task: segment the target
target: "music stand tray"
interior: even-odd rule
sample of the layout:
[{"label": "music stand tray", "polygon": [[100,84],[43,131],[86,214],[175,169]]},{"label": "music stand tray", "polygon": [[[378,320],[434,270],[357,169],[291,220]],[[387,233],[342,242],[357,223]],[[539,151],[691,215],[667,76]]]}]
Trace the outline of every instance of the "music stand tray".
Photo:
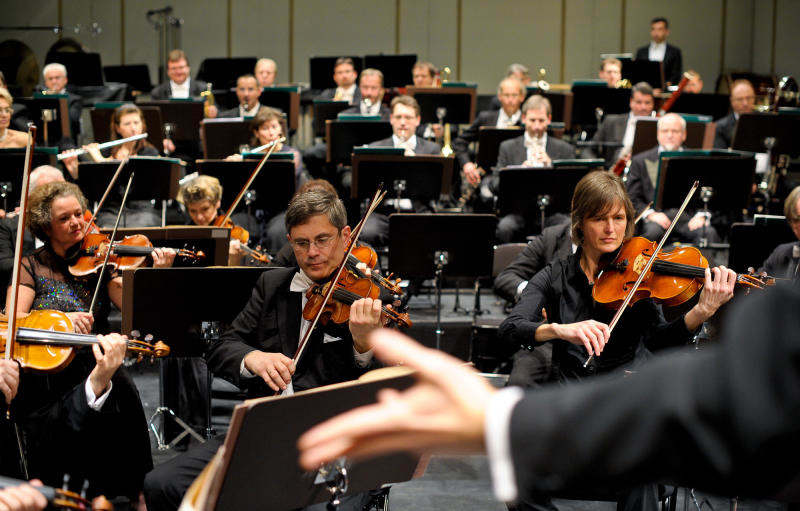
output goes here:
[{"label": "music stand tray", "polygon": [[612,114],[621,114],[629,112],[630,90],[626,89],[609,88],[604,82],[598,83],[581,81],[573,83],[572,90],[573,95],[571,127],[577,127],[593,126],[597,124],[596,109],[600,108],[605,115]]},{"label": "music stand tray", "polygon": [[412,69],[418,58],[417,54],[381,54],[377,55],[364,55],[364,67],[378,69],[384,74],[384,81],[383,86],[387,88],[396,87],[404,87],[414,82],[413,79]]},{"label": "music stand tray", "polygon": [[711,116],[715,121],[728,114],[730,107],[729,96],[725,94],[709,93],[682,93],[672,105],[671,111],[677,113],[698,114]]},{"label": "music stand tray", "polygon": [[796,237],[787,223],[784,221],[777,224],[760,225],[752,223],[735,223],[731,225],[729,236],[729,252],[728,267],[739,273],[747,273],[749,266],[758,270],[777,246],[781,244],[796,241]]},{"label": "music stand tray", "polygon": [[[692,121],[687,120],[686,125],[686,139],[684,146],[691,149],[709,150],[713,148],[716,123],[712,122]],[[648,117],[642,117],[637,119],[632,150],[633,155],[650,149],[658,145],[657,134],[657,119],[653,119]]]},{"label": "music stand tray", "polygon": [[314,137],[326,137],[326,121],[337,119],[338,114],[351,106],[348,101],[341,101],[319,100],[315,99],[313,102],[313,111]]},{"label": "music stand tray", "polygon": [[205,159],[223,159],[232,154],[236,154],[240,152],[240,146],[248,143],[251,136],[250,125],[250,121],[240,117],[234,118],[202,119],[201,125],[203,152]]},{"label": "music stand tray", "polygon": [[[55,145],[64,137],[72,137],[69,113],[68,94],[50,94],[34,93],[33,98],[16,98],[15,102],[25,105],[28,110],[28,117],[37,127],[37,145],[44,146]],[[56,118],[52,121],[47,122],[47,137],[45,140],[45,123],[42,119],[42,110],[55,110],[56,114]]]},{"label": "music stand tray", "polygon": [[386,121],[337,120],[326,121],[326,142],[327,146],[326,159],[327,163],[350,165],[351,155],[354,147],[365,145],[392,136],[392,129],[390,123]]},{"label": "music stand tray", "polygon": [[550,203],[547,210],[548,214],[556,212],[563,213],[569,212],[571,207],[572,192],[580,180],[588,173],[595,170],[598,160],[589,160],[586,165],[565,166],[538,168],[515,166],[500,169],[498,176],[498,181],[497,205],[498,215],[519,214],[528,221],[528,225],[536,225],[541,214],[536,199],[538,195],[550,195]]},{"label": "music stand tray", "polygon": [[524,131],[522,127],[500,128],[483,126],[479,128],[478,139],[478,151],[476,157],[477,166],[487,171],[493,169],[496,165],[498,160],[500,144],[504,141],[519,137],[524,135]]},{"label": "music stand tray", "polygon": [[[275,160],[269,159],[253,182],[250,188],[256,191],[256,198],[252,205],[253,210],[261,209],[267,212],[270,216],[285,210],[295,190],[295,164],[293,160]],[[222,209],[227,209],[233,202],[237,195],[259,163],[259,160],[228,161],[222,160],[197,160],[196,164],[199,173],[213,176],[218,178],[223,188],[223,194],[221,203]],[[241,202],[239,208],[245,205]]]},{"label": "music stand tray", "polygon": [[632,85],[643,81],[649,84],[654,88],[664,89],[664,82],[663,63],[658,61],[642,60],[623,60],[623,66],[621,75],[623,79],[628,79]]},{"label": "music stand tray", "polygon": [[401,198],[406,198],[425,202],[443,200],[449,196],[455,158],[433,155],[420,155],[414,156],[396,155],[362,154],[355,153],[352,158],[353,172],[352,179],[351,198],[362,199],[372,197],[379,185],[383,183],[389,191],[387,195],[392,196],[393,184],[398,180],[406,180],[406,186]]},{"label": "music stand tray", "polygon": [[[127,200],[151,200],[162,201],[176,198],[179,185],[178,183],[182,169],[180,160],[170,158],[133,156],[123,168],[115,185],[120,192],[115,199],[120,201],[131,172],[136,173]],[[111,161],[98,162],[79,162],[79,171],[78,184],[90,203],[99,202],[119,165],[119,161]],[[108,199],[112,200],[113,194]]]},{"label": "music stand tray", "polygon": [[124,83],[130,86],[132,90],[148,93],[152,90],[153,86],[150,78],[149,69],[146,64],[132,64],[130,65],[112,65],[103,67],[104,78],[108,82],[113,82]]},{"label": "music stand tray", "polygon": [[257,59],[256,57],[235,57],[231,58],[206,58],[200,64],[197,74],[196,79],[211,83],[213,89],[228,89],[236,86],[237,78],[243,74],[253,73]]},{"label": "music stand tray", "polygon": [[741,114],[735,127],[731,145],[733,149],[754,152],[766,152],[765,141],[766,137],[775,137],[775,144],[772,149],[772,155],[786,154],[792,157],[800,156],[800,146],[797,135],[800,131],[800,116],[793,114],[782,114],[773,112]]},{"label": "music stand tray", "polygon": [[137,102],[137,106],[155,106],[160,109],[163,122],[175,124],[176,129],[172,139],[178,142],[199,142],[199,126],[204,117],[204,100],[190,99],[181,99],[179,100],[156,100]]},{"label": "music stand tray", "polygon": [[470,124],[474,121],[476,114],[476,87],[422,87],[410,86],[406,88],[407,94],[415,98],[420,106],[422,123],[438,123],[437,108],[442,107],[446,108],[446,113],[443,122],[451,124]]}]

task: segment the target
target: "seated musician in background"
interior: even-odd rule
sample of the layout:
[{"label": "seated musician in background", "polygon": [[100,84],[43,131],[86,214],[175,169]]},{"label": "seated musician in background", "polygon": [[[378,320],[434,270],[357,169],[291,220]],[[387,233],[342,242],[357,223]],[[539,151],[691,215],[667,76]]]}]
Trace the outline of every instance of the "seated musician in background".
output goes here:
[{"label": "seated musician in background", "polygon": [[270,87],[274,87],[277,76],[277,64],[273,59],[267,58],[260,58],[256,63],[254,70],[254,74],[258,83],[258,87],[263,88]]},{"label": "seated musician in background", "polygon": [[[11,127],[18,131],[27,131],[27,125],[29,121],[29,113],[26,106],[18,103],[12,103],[11,108],[12,106],[13,112],[11,118]],[[2,71],[0,71],[0,88],[4,89],[8,89],[8,85]]]},{"label": "seated musician in background", "polygon": [[254,117],[262,107],[259,100],[261,89],[258,85],[256,77],[250,74],[246,74],[238,77],[236,84],[236,94],[239,104],[236,108],[219,112],[216,117],[220,118]]},{"label": "seated musician in background", "polygon": [[[99,338],[101,344],[89,350],[78,350],[75,359],[61,372],[51,374],[23,372],[13,413],[23,430],[30,474],[50,485],[60,486],[62,475],[69,472],[76,486],[86,477],[91,483],[90,494],[123,495],[137,500],[145,473],[152,467],[147,425],[136,388],[122,365],[127,343],[118,334]],[[79,278],[70,273],[71,256],[76,253],[84,237],[86,200],[75,183],[53,182],[38,187],[31,193],[28,208],[28,226],[35,237],[44,240],[44,245],[22,261],[17,312],[22,314],[41,309],[55,309],[67,314],[77,333],[108,333],[108,311],[112,302],[121,309],[122,277],[106,271],[94,311],[88,311],[99,276],[98,271]],[[171,265],[175,253],[169,250],[155,249],[152,254],[153,265],[160,268]],[[125,463],[108,463],[116,459]]]},{"label": "seated musician in background", "polygon": [[[605,116],[592,140],[595,145],[593,149],[589,150],[587,157],[604,157],[608,166],[614,164],[619,158],[630,158],[634,140],[637,117],[649,117],[654,109],[655,102],[653,89],[645,82],[639,82],[631,88],[630,110],[629,114],[609,114]],[[602,144],[611,144],[612,147],[605,148]],[[615,147],[621,143],[623,147]]]},{"label": "seated musician in background", "polygon": [[[572,195],[571,236],[578,250],[564,259],[555,260],[534,276],[526,287],[519,302],[500,327],[499,336],[510,346],[518,346],[523,350],[537,350],[542,343],[552,342],[554,377],[561,382],[582,380],[596,375],[633,367],[642,362],[650,351],[690,342],[694,334],[718,309],[732,297],[737,274],[723,267],[706,270],[705,283],[697,304],[686,313],[669,322],[665,320],[660,306],[651,299],[638,300],[620,319],[613,332],[609,331],[608,324],[616,311],[594,301],[592,294],[603,258],[614,253],[633,233],[634,208],[619,177],[604,171],[593,171],[582,178]],[[657,509],[657,488],[648,487],[619,493],[620,503],[638,502],[640,506],[634,509]],[[532,496],[529,502],[519,502],[517,509],[555,509],[546,494]],[[588,355],[594,358],[584,367]],[[544,321],[543,308],[548,316]]]},{"label": "seated musician in background", "polygon": [[333,79],[337,86],[336,88],[323,90],[316,99],[324,100],[343,101],[347,101],[352,105],[358,105],[361,101],[361,94],[356,85],[357,74],[353,60],[348,57],[341,57],[336,60],[334,66]]},{"label": "seated musician in background", "polygon": [[615,58],[607,58],[602,61],[598,73],[598,77],[606,82],[609,88],[616,88],[622,77],[621,72],[622,68],[622,64],[620,60]]},{"label": "seated musician in background", "polygon": [[28,137],[27,133],[11,129],[11,121],[14,111],[12,105],[14,100],[6,88],[0,88],[0,148],[22,148],[27,146]]},{"label": "seated musician in background", "polygon": [[[533,95],[524,102],[522,109],[522,117],[525,128],[523,136],[504,141],[500,145],[497,166],[497,170],[514,165],[520,165],[532,167],[550,167],[553,159],[568,159],[576,157],[574,149],[570,144],[546,134],[551,121],[551,106],[549,100],[539,95]],[[496,234],[499,242],[506,243],[524,238],[530,226],[526,226],[523,216],[512,214],[502,217],[498,223]],[[489,186],[481,188],[482,197],[490,193],[496,194],[496,175],[483,181]],[[549,222],[562,223],[568,220],[562,215],[552,215]]]},{"label": "seated musician in background", "polygon": [[183,50],[175,49],[169,52],[166,65],[167,71],[168,81],[161,84],[152,89],[151,96],[153,100],[164,100],[172,98],[199,98],[201,93],[207,90],[207,83],[201,80],[195,80],[190,77],[191,70],[187,56]]},{"label": "seated musician in background", "polygon": [[703,83],[701,75],[695,70],[691,69],[685,72],[684,75],[688,77],[689,79],[686,85],[683,90],[683,92],[692,93],[701,93],[703,88]]},{"label": "seated musician in background", "polygon": [[[343,202],[328,193],[314,190],[294,196],[285,214],[288,237],[299,266],[263,272],[256,284],[249,302],[218,341],[212,342],[206,357],[214,374],[248,390],[251,397],[272,395],[279,390],[287,394],[324,385],[355,379],[373,366],[371,348],[365,341],[369,332],[381,326],[381,301],[368,298],[355,301],[351,307],[348,324],[342,325],[329,321],[327,325],[317,324],[301,357],[296,361],[292,360],[303,333],[311,324],[301,316],[307,288],[328,278],[343,260],[350,234]],[[146,476],[145,491],[148,507],[152,511],[163,511],[177,509],[186,490],[223,442],[220,438],[211,440],[157,467]],[[365,493],[344,498],[340,510],[361,510],[370,497]]]},{"label": "seated musician in background", "polygon": [[488,110],[479,112],[473,123],[458,136],[452,143],[458,165],[467,181],[472,186],[477,186],[481,178],[481,173],[473,162],[470,156],[469,144],[477,142],[480,128],[483,126],[503,128],[522,125],[522,113],[520,108],[526,96],[526,90],[524,84],[518,79],[514,77],[507,77],[499,83],[497,96],[501,104],[500,110]]},{"label": "seated musician in background", "polygon": [[663,74],[666,86],[673,85],[677,85],[680,81],[682,73],[682,55],[680,49],[666,42],[669,32],[668,20],[663,17],[656,17],[650,23],[650,31],[651,43],[647,46],[642,47],[637,50],[635,57],[636,60],[643,60],[658,61],[663,63]]},{"label": "seated musician in background", "polygon": [[[532,80],[528,67],[522,64],[516,63],[511,63],[507,69],[506,76],[508,78],[516,78],[522,83],[525,88],[531,86]],[[492,98],[489,110],[498,110],[502,108],[502,103],[498,95]]]},{"label": "seated musician in background", "polygon": [[[796,241],[778,245],[770,255],[764,262],[760,270],[765,272],[771,276],[796,280],[800,274],[800,244]],[[796,237],[800,240],[800,185],[791,190],[786,199],[784,205],[784,214],[788,223]]]},{"label": "seated musician in background", "polygon": [[431,62],[423,61],[417,61],[412,68],[412,73],[413,85],[416,87],[437,87],[437,82],[438,70]]},{"label": "seated musician in background", "polygon": [[[391,137],[373,142],[368,146],[373,147],[388,147],[403,148],[405,156],[426,155],[438,155],[441,151],[440,145],[417,136],[416,131],[420,123],[420,108],[418,103],[412,96],[398,96],[392,99],[390,122],[394,133]],[[373,213],[367,221],[362,232],[361,238],[364,242],[377,246],[386,246],[388,242],[389,221],[386,215],[379,213]],[[413,204],[409,203],[406,207],[411,208],[418,212],[426,211],[426,207],[422,204]]]},{"label": "seated musician in background", "polygon": [[749,80],[741,79],[733,82],[730,94],[731,113],[717,121],[715,131],[714,147],[721,149],[729,149],[732,144],[732,139],[735,128],[740,115],[754,111],[756,97],[754,88]]},{"label": "seated musician in background", "polygon": [[359,80],[359,91],[360,101],[355,105],[340,112],[346,114],[379,115],[383,121],[389,120],[390,110],[382,102],[384,93],[383,84],[383,73],[379,70],[371,68],[362,70]]},{"label": "seated musician in background", "polygon": [[[668,227],[677,210],[658,211],[647,205],[654,200],[655,182],[660,152],[665,151],[683,151],[682,145],[686,138],[686,121],[678,114],[670,113],[658,119],[657,130],[658,145],[633,157],[627,183],[627,189],[636,211],[636,215],[643,214],[640,230],[640,235],[652,241],[659,240]],[[712,242],[718,241],[718,234],[703,211],[699,211],[695,214],[686,211],[681,217],[675,227],[672,234],[679,241],[697,243],[704,237]]]},{"label": "seated musician in background", "polygon": [[70,125],[72,136],[68,137],[64,134],[65,138],[71,138],[71,142],[78,143],[81,130],[82,100],[80,96],[69,92],[66,87],[68,82],[67,71],[66,67],[62,64],[58,63],[50,63],[45,66],[42,72],[44,81],[44,85],[41,89],[42,92],[53,94],[67,94]]}]

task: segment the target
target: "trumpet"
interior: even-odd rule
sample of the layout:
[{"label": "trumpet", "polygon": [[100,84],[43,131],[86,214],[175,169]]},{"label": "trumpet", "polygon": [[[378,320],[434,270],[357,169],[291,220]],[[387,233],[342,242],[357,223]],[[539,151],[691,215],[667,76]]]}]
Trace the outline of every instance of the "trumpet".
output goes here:
[{"label": "trumpet", "polygon": [[207,83],[207,87],[206,91],[201,92],[200,95],[206,99],[204,106],[204,115],[207,119],[209,116],[209,111],[210,107],[215,105],[215,99],[212,90],[212,83]]},{"label": "trumpet", "polygon": [[542,91],[547,92],[550,88],[550,83],[545,80],[546,72],[545,68],[540,68],[538,72],[538,76],[537,87]]},{"label": "trumpet", "polygon": [[447,111],[446,107],[437,107],[436,113],[439,123],[442,127],[443,131],[443,143],[441,151],[442,156],[448,157],[454,154],[454,152],[451,146],[451,142],[450,123],[444,123],[444,118],[446,115]]},{"label": "trumpet", "polygon": [[[148,133],[143,133],[129,137],[98,144],[98,150],[104,149],[118,145],[143,139],[148,138]],[[61,153],[57,155],[57,160],[60,161],[64,159],[84,154],[88,151],[82,148],[77,150]]]}]

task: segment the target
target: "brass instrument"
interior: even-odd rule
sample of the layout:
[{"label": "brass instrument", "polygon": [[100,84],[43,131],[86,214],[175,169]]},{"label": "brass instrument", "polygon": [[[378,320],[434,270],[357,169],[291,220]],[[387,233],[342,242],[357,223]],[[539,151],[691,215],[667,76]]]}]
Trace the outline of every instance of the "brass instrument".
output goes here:
[{"label": "brass instrument", "polygon": [[443,123],[444,119],[447,113],[447,109],[444,107],[437,107],[436,113],[439,123],[443,128],[443,143],[441,151],[441,155],[447,157],[453,156],[454,152],[451,146],[451,136],[449,123]]},{"label": "brass instrument", "polygon": [[615,87],[616,88],[622,88],[627,89],[632,88],[632,84],[630,80],[628,79],[621,79],[616,82]]},{"label": "brass instrument", "polygon": [[550,90],[550,83],[545,80],[546,72],[545,68],[540,68],[538,72],[538,77],[537,86],[539,90],[546,92]]},{"label": "brass instrument", "polygon": [[450,81],[450,78],[452,73],[451,69],[447,66],[444,66],[440,73],[441,81],[442,83],[446,83]]},{"label": "brass instrument", "polygon": [[207,87],[206,91],[201,92],[200,95],[205,98],[204,115],[207,119],[209,116],[209,111],[210,107],[215,105],[215,99],[212,90],[212,83],[207,83]]}]

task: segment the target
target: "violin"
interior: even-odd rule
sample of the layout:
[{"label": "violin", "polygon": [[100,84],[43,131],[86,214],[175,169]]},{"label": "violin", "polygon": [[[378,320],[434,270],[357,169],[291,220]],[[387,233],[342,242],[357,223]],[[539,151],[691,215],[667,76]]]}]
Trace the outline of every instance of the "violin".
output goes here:
[{"label": "violin", "polygon": [[[90,502],[83,495],[68,490],[45,486],[30,486],[42,494],[53,508],[62,509],[67,509],[99,511],[113,511],[113,506],[105,497],[101,496],[97,497]],[[0,476],[0,488],[7,488],[16,487],[28,483],[25,481]]]},{"label": "violin", "polygon": [[[74,261],[69,267],[70,274],[77,276],[83,276],[95,272],[101,268],[106,258],[106,254],[110,247],[111,253],[108,259],[108,265],[115,269],[135,268],[143,264],[146,256],[152,253],[155,249],[149,239],[141,234],[127,236],[122,240],[111,243],[110,238],[104,234],[97,232],[90,232],[84,236],[77,253],[69,254]],[[205,254],[201,251],[193,251],[186,249],[171,249],[176,251],[178,256],[194,261],[205,259]],[[95,226],[88,230],[97,230]]]},{"label": "violin", "polygon": [[[95,335],[79,334],[73,333],[73,324],[65,313],[54,310],[33,310],[26,316],[18,318],[15,322],[16,327],[15,344],[13,348],[13,358],[25,369],[46,372],[57,372],[68,366],[75,356],[74,347],[91,346],[99,343]],[[168,356],[170,347],[161,341],[152,343],[135,340],[127,340],[127,351],[136,355],[138,362],[147,357],[152,359]],[[8,321],[4,315],[0,315],[0,347],[0,353],[5,354],[7,342]]]},{"label": "violin", "polygon": [[[681,304],[692,298],[704,286],[705,270],[709,265],[708,261],[696,247],[681,247],[670,252],[658,252],[650,270],[634,293],[630,300],[631,305],[640,299],[651,298],[670,307]],[[593,287],[592,294],[595,301],[615,309],[619,308],[649,260],[654,256],[658,243],[650,241],[642,237],[635,237],[623,242],[612,261],[604,266]],[[752,289],[761,289],[775,283],[774,277],[743,274],[738,274],[736,284]]]},{"label": "violin", "polygon": [[[392,279],[393,273],[387,277],[383,277],[375,267],[377,263],[377,253],[371,248],[365,245],[355,246],[347,260],[346,267],[353,272],[360,278],[369,278],[376,284],[381,287],[396,295],[403,295],[403,290],[399,285],[401,278]],[[364,263],[370,270],[369,276],[359,268],[359,263]]]},{"label": "violin", "polygon": [[231,239],[239,240],[241,250],[255,260],[265,264],[269,264],[270,260],[268,255],[262,251],[249,247],[247,244],[249,240],[249,232],[241,226],[234,224],[232,220],[226,216],[217,216],[212,225],[219,227],[229,228],[231,231]]}]

